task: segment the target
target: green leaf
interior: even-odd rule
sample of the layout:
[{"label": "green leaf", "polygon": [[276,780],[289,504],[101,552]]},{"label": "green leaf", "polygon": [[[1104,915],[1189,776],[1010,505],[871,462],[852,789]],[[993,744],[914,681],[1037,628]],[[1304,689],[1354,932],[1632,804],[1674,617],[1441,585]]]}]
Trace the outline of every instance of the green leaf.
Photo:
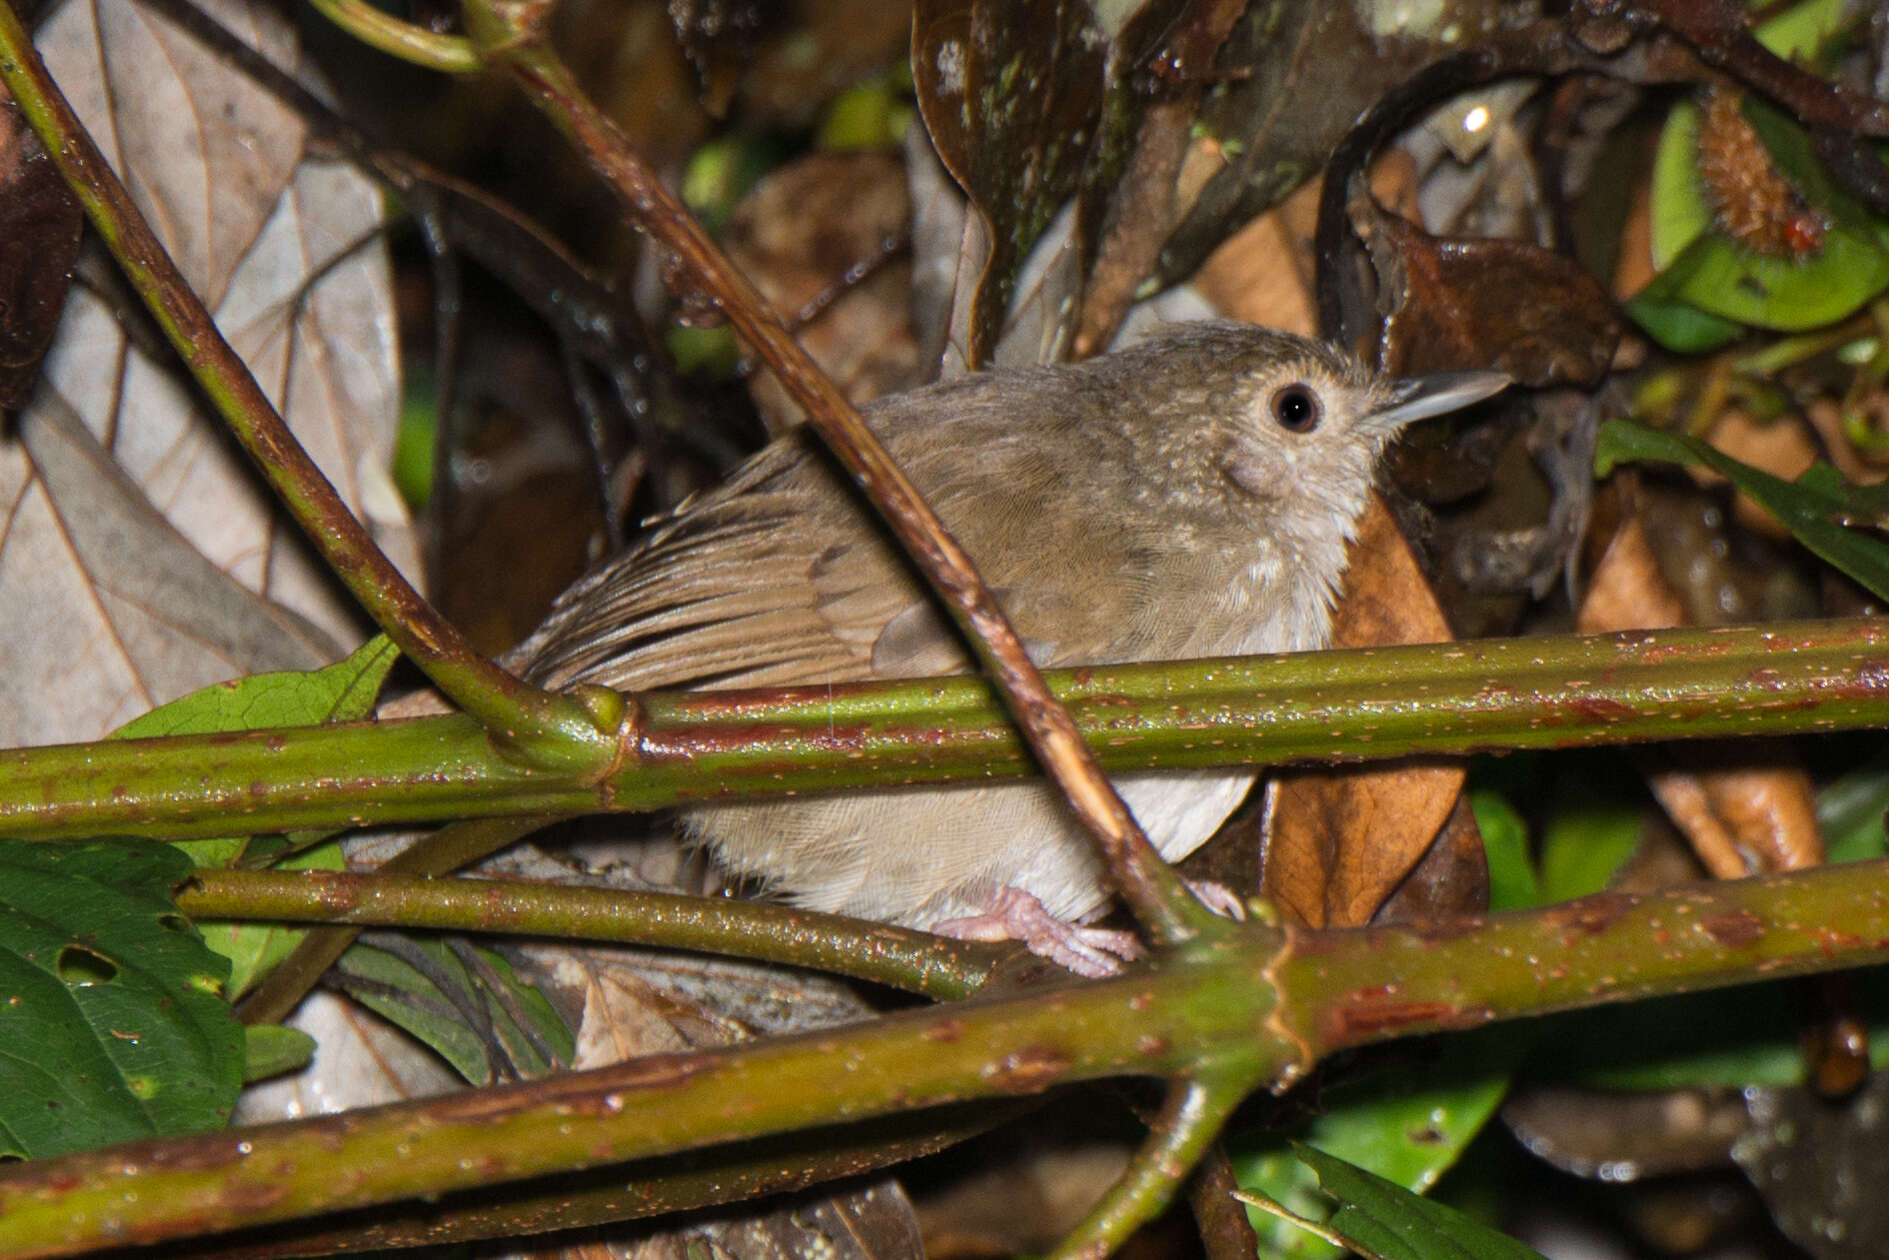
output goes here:
[{"label": "green leaf", "polygon": [[1661,299],[1650,287],[1625,303],[1628,314],[1664,348],[1678,354],[1704,354],[1721,348],[1736,340],[1744,331],[1741,325],[1705,312],[1679,301]]},{"label": "green leaf", "polygon": [[301,1070],[310,1062],[317,1047],[315,1039],[301,1030],[274,1024],[244,1025],[244,1045],[245,1055],[242,1080],[245,1085],[286,1073]]},{"label": "green leaf", "polygon": [[462,1077],[475,1084],[486,1084],[498,1075],[491,1053],[496,1048],[504,1054],[506,1067],[525,1079],[540,1076],[573,1059],[576,1047],[571,1032],[541,992],[518,978],[504,957],[485,949],[471,948],[462,956],[441,940],[400,938],[397,946],[356,944],[336,964],[342,986],[352,998],[402,1028],[440,1054]]},{"label": "green leaf", "polygon": [[1885,811],[1889,811],[1889,764],[1878,762],[1851,771],[1825,786],[1817,795],[1817,819],[1826,841],[1826,861],[1832,864],[1880,858],[1886,854]]},{"label": "green leaf", "polygon": [[[1816,156],[1808,132],[1791,117],[1753,97],[1740,108],[1776,166],[1801,197],[1829,220],[1823,244],[1816,253],[1798,259],[1760,255],[1715,226],[1715,214],[1700,176],[1700,109],[1690,101],[1675,104],[1661,132],[1651,177],[1650,252],[1658,274],[1626,308],[1661,345],[1682,353],[1702,353],[1730,342],[1743,325],[1791,332],[1819,328],[1849,315],[1889,285],[1889,235],[1882,220],[1837,188]],[[1842,5],[1831,0],[1813,0],[1761,26],[1758,37],[1782,56],[1808,56],[1843,25]]]},{"label": "green leaf", "polygon": [[392,478],[405,501],[415,514],[422,512],[432,497],[437,436],[438,393],[429,371],[417,365],[406,368],[406,387],[403,393],[391,467]]},{"label": "green leaf", "polygon": [[360,720],[370,715],[376,695],[400,653],[385,636],[376,636],[338,664],[308,672],[289,671],[259,674],[212,685],[147,712],[114,732],[114,738],[141,738],[315,725]]},{"label": "green leaf", "polygon": [[1326,1193],[1342,1203],[1328,1225],[1360,1252],[1390,1260],[1542,1260],[1535,1251],[1440,1203],[1422,1197],[1394,1183],[1312,1147],[1297,1145],[1296,1156],[1315,1172]]},{"label": "green leaf", "polygon": [[1661,131],[1651,175],[1652,192],[1649,217],[1650,250],[1655,271],[1664,272],[1687,246],[1711,229],[1714,217],[1698,175],[1698,134],[1702,112],[1694,101],[1687,100],[1674,104]]},{"label": "green leaf", "polygon": [[[344,660],[319,670],[264,673],[213,685],[144,713],[114,733],[114,738],[139,738],[314,725],[360,720],[370,715],[381,687],[400,654],[386,636],[375,636]],[[331,832],[302,832],[255,849],[248,835],[175,842],[198,868],[264,864],[307,850],[312,855],[283,862],[289,869],[342,869],[340,850],[321,846]],[[205,931],[209,945],[230,960],[229,995],[237,998],[276,965],[306,935],[307,929],[282,924],[221,924]]]},{"label": "green leaf", "polygon": [[1633,764],[1616,751],[1604,750],[1557,758],[1553,782],[1544,789],[1550,796],[1540,839],[1539,866],[1543,904],[1563,901],[1601,891],[1638,845],[1643,820],[1650,803],[1642,776]]},{"label": "green leaf", "polygon": [[1828,464],[1817,464],[1790,483],[1727,456],[1699,439],[1652,429],[1633,422],[1614,419],[1601,428],[1596,453],[1596,472],[1603,477],[1622,462],[1649,461],[1702,465],[1724,475],[1737,489],[1773,513],[1803,545],[1880,597],[1889,598],[1889,543],[1850,526],[1858,525],[1880,528],[1889,520],[1889,487],[1860,487],[1849,484]]},{"label": "green leaf", "polygon": [[[1451,1038],[1449,1059],[1423,1075],[1424,1085],[1413,1089],[1409,1073],[1393,1072],[1327,1089],[1321,1097],[1322,1111],[1297,1137],[1413,1189],[1426,1189],[1448,1170],[1491,1117],[1506,1092],[1512,1071],[1530,1046],[1532,1030],[1518,1025]],[[1315,1219],[1325,1210],[1311,1177],[1281,1134],[1231,1135],[1226,1144],[1236,1184],[1282,1204],[1299,1215]],[[1318,1237],[1289,1228],[1255,1210],[1248,1215],[1271,1256],[1328,1257],[1339,1253]]]},{"label": "green leaf", "polygon": [[225,1124],[240,1086],[244,1036],[221,992],[229,964],[207,947],[171,902],[170,889],[194,869],[172,846],[136,841],[46,844],[0,840],[0,994],[0,1140],[0,1154],[36,1159],[144,1136],[179,1135],[215,1129]]},{"label": "green leaf", "polygon": [[1753,27],[1753,36],[1769,51],[1786,60],[1809,62],[1821,55],[1827,42],[1848,25],[1849,0],[1807,0]]},{"label": "green leaf", "polygon": [[1541,903],[1541,891],[1530,856],[1527,824],[1502,794],[1480,789],[1470,795],[1471,807],[1484,842],[1490,877],[1490,910],[1498,911],[1531,907]]},{"label": "green leaf", "polygon": [[1800,331],[1822,327],[1850,315],[1889,285],[1889,254],[1880,235],[1872,228],[1838,224],[1827,230],[1822,248],[1812,257],[1801,260],[1760,254],[1715,231],[1696,237],[1627,307],[1637,320],[1648,313],[1671,320],[1673,308],[1685,306],[1736,324],[1782,331]]}]

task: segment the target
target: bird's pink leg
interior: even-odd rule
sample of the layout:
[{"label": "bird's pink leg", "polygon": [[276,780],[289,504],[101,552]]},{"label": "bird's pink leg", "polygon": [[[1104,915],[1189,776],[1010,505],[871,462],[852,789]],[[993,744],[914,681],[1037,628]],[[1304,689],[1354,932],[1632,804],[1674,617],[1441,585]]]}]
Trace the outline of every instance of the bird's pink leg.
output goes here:
[{"label": "bird's pink leg", "polygon": [[984,914],[939,922],[929,930],[956,939],[991,942],[1019,939],[1032,952],[1085,977],[1099,978],[1118,974],[1124,962],[1139,958],[1146,952],[1134,933],[1075,925],[1053,917],[1033,894],[1018,888],[1005,887],[995,892]]}]

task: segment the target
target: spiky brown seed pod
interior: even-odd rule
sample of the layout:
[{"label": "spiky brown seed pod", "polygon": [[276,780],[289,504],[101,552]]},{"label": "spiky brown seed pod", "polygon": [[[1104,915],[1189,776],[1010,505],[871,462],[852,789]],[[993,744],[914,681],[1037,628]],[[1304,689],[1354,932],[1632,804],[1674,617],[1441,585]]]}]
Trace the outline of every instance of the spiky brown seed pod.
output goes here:
[{"label": "spiky brown seed pod", "polygon": [[1699,173],[1718,225],[1733,239],[1760,254],[1796,260],[1817,252],[1822,246],[1829,225],[1823,215],[1807,203],[1776,166],[1757,133],[1741,111],[1741,95],[1716,86],[1707,91],[1698,134]]}]

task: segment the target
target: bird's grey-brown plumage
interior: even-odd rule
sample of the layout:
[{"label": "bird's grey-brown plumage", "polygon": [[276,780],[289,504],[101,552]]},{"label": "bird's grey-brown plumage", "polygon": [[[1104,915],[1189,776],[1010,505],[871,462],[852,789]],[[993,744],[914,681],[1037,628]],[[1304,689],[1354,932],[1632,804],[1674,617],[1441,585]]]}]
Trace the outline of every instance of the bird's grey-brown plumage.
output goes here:
[{"label": "bird's grey-brown plumage", "polygon": [[[1326,641],[1332,600],[1383,442],[1405,421],[1487,395],[1499,377],[1416,390],[1374,376],[1330,348],[1290,335],[1233,324],[1184,325],[1131,349],[1071,367],[989,373],[875,402],[865,417],[978,566],[1041,667],[1318,648]],[[886,532],[811,437],[795,433],[773,443],[720,486],[685,503],[626,554],[604,564],[563,594],[545,624],[511,656],[533,682],[561,686],[586,680],[624,689],[754,686],[917,676],[969,670],[970,656]],[[919,926],[980,913],[1001,888],[1024,888],[1064,921],[1095,911],[1106,897],[1096,859],[1052,788],[1033,782],[891,791],[691,809],[685,821],[731,867],[810,907]],[[1117,783],[1161,852],[1175,859],[1200,844],[1238,802],[1254,775],[1241,771],[1122,775]],[[1281,424],[1285,390],[1316,410],[1304,432]]]}]

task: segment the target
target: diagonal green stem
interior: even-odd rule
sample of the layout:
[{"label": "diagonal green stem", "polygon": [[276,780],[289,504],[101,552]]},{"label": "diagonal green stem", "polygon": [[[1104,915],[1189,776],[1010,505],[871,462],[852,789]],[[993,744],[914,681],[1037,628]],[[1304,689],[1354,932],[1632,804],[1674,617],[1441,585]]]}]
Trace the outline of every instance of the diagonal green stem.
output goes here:
[{"label": "diagonal green stem", "polygon": [[1053,1256],[1074,1260],[1110,1254],[1123,1245],[1134,1231],[1160,1215],[1189,1171],[1197,1165],[1219,1133],[1225,1121],[1256,1083],[1252,1079],[1210,1073],[1171,1082],[1167,1099],[1144,1144],[1120,1179],[1058,1246]]},{"label": "diagonal green stem", "polygon": [[615,710],[527,686],[478,654],[412,587],[383,554],[276,412],[240,357],[229,346],[48,74],[10,4],[0,0],[0,80],[6,85],[97,231],[206,395],[331,568],[374,620],[449,697],[536,764],[600,771],[608,767],[615,748]]}]

